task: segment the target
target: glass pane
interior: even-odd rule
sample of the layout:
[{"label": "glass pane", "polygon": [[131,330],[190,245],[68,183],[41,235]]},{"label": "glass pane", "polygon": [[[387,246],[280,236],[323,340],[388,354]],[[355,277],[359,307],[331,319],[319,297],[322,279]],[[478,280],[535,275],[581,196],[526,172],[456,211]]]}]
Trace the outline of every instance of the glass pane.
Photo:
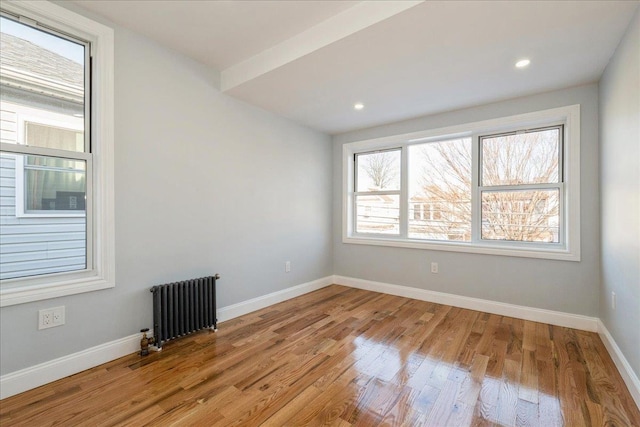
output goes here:
[{"label": "glass pane", "polygon": [[472,175],[471,138],[465,138],[409,146],[409,237],[419,239],[465,241],[471,241],[471,179]]},{"label": "glass pane", "polygon": [[511,185],[545,183],[559,183],[559,151],[561,135],[560,128],[555,128],[519,134],[482,138],[482,186]]},{"label": "glass pane", "polygon": [[[87,264],[86,245],[86,165],[83,161],[37,156],[27,156],[2,153],[0,157],[0,185],[2,192],[0,201],[0,279],[6,279],[85,269]],[[15,191],[20,188],[24,191]]]},{"label": "glass pane", "polygon": [[85,90],[85,46],[6,18],[0,17],[0,83],[0,107],[2,118],[2,143],[25,144],[34,146],[81,152],[85,151],[84,136]]},{"label": "glass pane", "polygon": [[360,192],[386,190],[400,190],[400,160],[401,150],[394,150],[365,154],[357,154],[357,191]]},{"label": "glass pane", "polygon": [[551,190],[509,191],[504,192],[490,191],[482,191],[482,239],[533,242],[559,243],[559,189]]},{"label": "glass pane", "polygon": [[356,197],[356,233],[399,234],[399,195],[361,195]]},{"label": "glass pane", "polygon": [[25,203],[25,212],[30,213],[37,211],[85,211],[86,181],[86,166],[83,161],[47,158],[38,156],[28,156],[32,159],[30,163],[57,163],[58,167],[26,165],[24,173]]},{"label": "glass pane", "polygon": [[26,130],[25,139],[27,145],[48,148],[60,149],[64,150],[80,152],[84,152],[84,139],[83,132],[26,122],[25,125]]}]

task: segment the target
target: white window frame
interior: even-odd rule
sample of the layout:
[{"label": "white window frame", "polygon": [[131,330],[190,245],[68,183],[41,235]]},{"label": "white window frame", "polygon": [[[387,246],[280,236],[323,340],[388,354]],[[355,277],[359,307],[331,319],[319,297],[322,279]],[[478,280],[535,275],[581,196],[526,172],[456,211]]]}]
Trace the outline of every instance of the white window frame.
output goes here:
[{"label": "white window frame", "polygon": [[[88,268],[80,271],[2,280],[0,284],[0,307],[115,287],[114,196],[113,162],[114,158],[114,37],[113,29],[50,2],[27,2],[5,1],[0,8],[8,14],[22,16],[37,23],[89,42],[91,47],[92,67],[91,96],[91,155],[93,166],[91,172],[87,171],[87,188],[92,187],[92,198],[87,207],[87,244]],[[31,147],[22,154],[51,155],[51,150],[44,148]],[[2,151],[21,153],[20,145],[2,143]]]},{"label": "white window frame", "polygon": [[[369,190],[357,191],[358,184],[357,180],[358,176],[357,171],[355,171],[354,180],[354,213],[356,209],[355,205],[358,196],[397,196],[401,205],[402,196],[401,192],[402,182],[399,189],[395,190]],[[374,154],[378,152],[388,152],[399,151],[402,160],[402,151],[401,147],[392,147],[382,150],[378,150],[371,152],[359,152],[353,154]],[[401,235],[403,232],[403,219],[407,212],[400,205],[399,210],[399,225],[398,230]],[[397,233],[384,233],[383,236],[397,236]],[[354,215],[353,224],[354,222],[354,231],[356,228],[356,215]],[[354,162],[358,163],[354,157]],[[402,170],[402,165],[400,165],[400,166]],[[401,159],[401,164],[403,163]]]},{"label": "white window frame", "polygon": [[[519,130],[512,132],[496,134],[484,134],[479,136],[478,147],[479,152],[478,159],[478,179],[476,203],[475,206],[480,217],[480,225],[477,229],[477,238],[483,241],[492,242],[496,240],[482,238],[482,196],[483,192],[498,192],[502,191],[513,192],[518,191],[557,190],[560,202],[558,215],[561,219],[563,216],[563,207],[564,177],[563,149],[564,141],[564,125],[560,124],[548,126],[540,128],[524,130]],[[484,163],[482,152],[483,139],[492,138],[499,136],[510,134],[514,135],[523,133],[536,132],[555,128],[559,129],[561,132],[558,145],[558,173],[557,182],[543,183],[512,184],[498,185],[485,185],[482,178],[483,172],[482,168]],[[542,242],[541,245],[548,246],[562,244],[564,228],[559,223],[559,243],[548,243]],[[533,242],[526,242],[530,246]]]},{"label": "white window frame", "polygon": [[[580,104],[564,107],[430,130],[348,143],[343,145],[343,190],[342,239],[343,243],[435,250],[571,261],[581,261],[580,246]],[[421,143],[459,138],[472,138],[472,242],[423,240],[408,238],[402,223],[400,236],[355,233],[354,188],[354,155],[358,153],[402,147],[401,211],[409,208],[407,181],[408,146]],[[563,125],[564,139],[561,156],[564,179],[562,183],[560,222],[561,243],[516,242],[496,240],[480,240],[481,220],[480,216],[479,155],[479,136],[552,126]]]}]

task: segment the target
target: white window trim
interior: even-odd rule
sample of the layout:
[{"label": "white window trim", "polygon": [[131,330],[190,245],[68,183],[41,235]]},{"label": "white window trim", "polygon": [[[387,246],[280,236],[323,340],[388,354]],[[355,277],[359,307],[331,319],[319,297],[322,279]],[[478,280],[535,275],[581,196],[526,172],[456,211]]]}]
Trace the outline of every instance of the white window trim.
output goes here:
[{"label": "white window trim", "polygon": [[[3,280],[0,292],[0,307],[115,287],[114,194],[114,65],[114,38],[113,29],[49,2],[30,2],[4,1],[1,8],[9,13],[27,16],[40,23],[75,36],[90,42],[94,60],[92,79],[92,110],[94,115],[91,128],[93,149],[93,167],[92,176],[87,176],[87,185],[94,189],[92,205],[87,208],[93,210],[93,230],[87,237],[88,252],[92,252],[93,268],[82,271]],[[6,150],[16,151],[14,144],[7,144]],[[42,154],[47,155],[47,149],[41,149]]]},{"label": "white window trim", "polygon": [[[564,107],[430,130],[348,143],[343,145],[343,182],[342,243],[358,244],[484,254],[572,261],[581,261],[580,244],[580,105],[572,105]],[[353,157],[355,153],[377,150],[436,140],[469,137],[474,135],[515,130],[519,128],[543,127],[551,124],[564,124],[564,141],[563,152],[565,172],[563,201],[565,211],[561,219],[565,235],[562,244],[517,243],[498,241],[475,241],[471,242],[427,241],[394,236],[355,234],[354,229],[353,195],[354,191],[354,172]],[[479,212],[474,208],[474,230],[478,230]],[[476,161],[473,165],[474,180],[477,179],[478,166]],[[477,144],[473,144],[473,149],[477,151]],[[474,184],[474,193],[478,190]],[[476,152],[473,159],[477,159]]]}]

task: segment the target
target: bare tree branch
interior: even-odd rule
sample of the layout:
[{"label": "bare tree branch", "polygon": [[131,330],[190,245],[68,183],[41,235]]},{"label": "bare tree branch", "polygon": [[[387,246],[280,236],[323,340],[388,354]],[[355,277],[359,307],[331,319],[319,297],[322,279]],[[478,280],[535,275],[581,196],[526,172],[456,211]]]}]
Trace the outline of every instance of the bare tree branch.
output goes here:
[{"label": "bare tree branch", "polygon": [[[471,216],[471,181],[472,175],[471,144],[469,139],[425,144],[421,147],[422,167],[420,182],[420,196],[414,196],[413,203],[420,202],[431,209],[438,205],[441,220],[428,219],[414,220],[410,227],[415,233],[452,239],[470,240]],[[510,135],[484,139],[482,146],[482,165],[481,172],[482,186],[548,183],[558,182],[559,143],[556,129],[521,135]],[[557,237],[559,205],[559,195],[556,189],[518,190],[512,191],[482,191],[482,238],[521,241],[554,241]]]},{"label": "bare tree branch", "polygon": [[379,153],[368,154],[362,157],[361,166],[373,182],[374,186],[380,189],[387,188],[398,175],[399,169],[396,158],[397,154],[393,152],[381,152]]}]

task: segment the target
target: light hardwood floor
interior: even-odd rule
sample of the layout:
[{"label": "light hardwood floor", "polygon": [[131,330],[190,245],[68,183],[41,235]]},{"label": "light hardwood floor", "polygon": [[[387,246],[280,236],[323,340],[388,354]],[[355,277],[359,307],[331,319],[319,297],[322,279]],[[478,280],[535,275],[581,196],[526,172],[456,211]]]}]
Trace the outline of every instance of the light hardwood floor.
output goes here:
[{"label": "light hardwood floor", "polygon": [[0,402],[0,425],[5,426],[75,425],[296,426],[306,425],[505,426],[640,426],[639,412],[597,334],[334,285],[220,324],[218,333],[202,332],[166,344],[162,352],[143,357],[131,355]]}]

